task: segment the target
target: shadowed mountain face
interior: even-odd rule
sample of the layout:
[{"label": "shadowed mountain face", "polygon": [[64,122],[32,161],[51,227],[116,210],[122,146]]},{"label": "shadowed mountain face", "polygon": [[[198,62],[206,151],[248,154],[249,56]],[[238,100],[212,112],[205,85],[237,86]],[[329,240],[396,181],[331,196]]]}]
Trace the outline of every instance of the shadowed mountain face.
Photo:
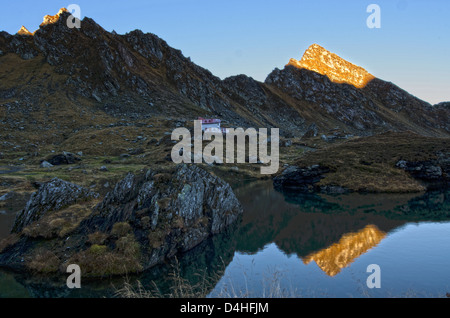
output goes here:
[{"label": "shadowed mountain face", "polygon": [[338,127],[342,130],[358,135],[371,135],[389,130],[398,131],[412,131],[422,135],[448,135],[449,131],[448,120],[448,108],[433,106],[409,94],[393,84],[375,78],[368,82],[362,89],[346,83],[334,83],[326,76],[304,68],[300,69],[296,66],[288,65],[283,70],[275,69],[268,77],[265,82],[272,90],[293,100],[292,104],[305,119],[309,122],[313,121],[325,131]]},{"label": "shadowed mountain face", "polygon": [[[81,24],[81,29],[68,28],[66,22],[70,14],[62,9],[58,14],[47,19],[35,33],[25,32],[25,28],[15,35],[0,32],[0,109],[3,125],[14,126],[18,120],[31,127],[48,126],[47,119],[58,121],[63,128],[77,120],[72,113],[96,110],[106,118],[123,116],[129,120],[154,116],[174,116],[192,119],[206,115],[220,117],[229,125],[243,127],[279,127],[282,135],[301,137],[313,123],[323,133],[337,129],[344,133],[364,136],[389,130],[400,131],[409,130],[423,135],[448,136],[450,132],[448,121],[449,108],[444,106],[433,106],[410,95],[393,84],[375,78],[361,69],[316,45],[309,48],[301,62],[293,60],[283,70],[275,69],[263,84],[244,75],[235,76],[222,80],[183,56],[182,52],[172,48],[163,40],[153,34],[145,34],[138,30],[122,35],[106,31],[93,20],[86,17]],[[354,81],[343,81],[336,77],[345,73]],[[326,68],[316,67],[327,64]]]}]

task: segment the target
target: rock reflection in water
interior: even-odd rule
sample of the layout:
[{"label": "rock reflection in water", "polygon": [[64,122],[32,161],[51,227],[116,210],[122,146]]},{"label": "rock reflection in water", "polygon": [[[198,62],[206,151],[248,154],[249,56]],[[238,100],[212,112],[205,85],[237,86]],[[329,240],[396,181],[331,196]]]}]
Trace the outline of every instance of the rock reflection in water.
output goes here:
[{"label": "rock reflection in water", "polygon": [[[236,248],[235,233],[238,227],[238,221],[222,233],[212,237],[193,249],[179,256],[177,261],[163,265],[159,265],[139,275],[129,275],[125,277],[117,277],[98,279],[82,279],[82,289],[69,289],[66,285],[67,274],[59,274],[50,276],[36,275],[15,272],[0,269],[0,298],[17,297],[46,298],[91,298],[116,297],[119,289],[127,283],[134,287],[141,283],[145,290],[150,291],[157,297],[169,297],[173,291],[175,279],[182,279],[186,281],[186,286],[193,287],[189,292],[207,295],[214,287],[220,279],[220,275],[232,260]],[[200,279],[208,284],[198,284]]]}]

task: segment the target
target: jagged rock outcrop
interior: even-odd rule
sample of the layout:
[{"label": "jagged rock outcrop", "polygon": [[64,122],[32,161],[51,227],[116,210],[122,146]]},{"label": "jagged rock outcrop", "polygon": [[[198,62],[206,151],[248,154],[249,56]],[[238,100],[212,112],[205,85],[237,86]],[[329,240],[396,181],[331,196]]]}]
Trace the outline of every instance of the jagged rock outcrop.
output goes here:
[{"label": "jagged rock outcrop", "polygon": [[[450,165],[450,144],[447,138],[440,138],[426,137],[408,133],[389,132],[384,134],[361,138],[352,138],[344,142],[338,143],[319,150],[308,152],[298,158],[293,164],[286,167],[273,177],[273,182],[276,189],[281,191],[288,190],[295,192],[316,191],[314,192],[335,193],[353,192],[402,193],[421,192],[427,190],[446,187],[449,183]],[[323,136],[327,141],[330,137]]]},{"label": "jagged rock outcrop", "polygon": [[24,26],[22,26],[20,30],[16,33],[20,35],[30,36],[34,35]]},{"label": "jagged rock outcrop", "polygon": [[0,49],[4,55],[7,53],[12,53],[16,54],[25,60],[29,60],[33,59],[37,57],[39,53],[33,42],[33,37],[29,36],[24,36],[20,34],[11,35],[3,31],[0,34]]},{"label": "jagged rock outcrop", "polygon": [[439,158],[435,160],[419,161],[415,161],[401,160],[397,162],[396,167],[404,170],[410,174],[413,177],[422,181],[440,186],[444,186],[450,184],[450,159],[449,155],[442,154]]},{"label": "jagged rock outcrop", "polygon": [[443,129],[447,131],[450,131],[450,120],[447,119],[450,118],[450,102],[442,102],[433,106],[433,114],[435,119],[434,121],[436,124],[438,128]]},{"label": "jagged rock outcrop", "polygon": [[312,165],[314,166],[307,167],[301,168],[303,167],[290,166],[285,169],[278,175],[274,177],[273,181],[275,189],[282,191],[313,192],[317,190],[318,188],[316,184],[322,179],[323,179],[326,173],[330,172],[330,169],[319,165]]},{"label": "jagged rock outcrop", "polygon": [[96,208],[93,216],[85,221],[80,227],[87,232],[109,232],[116,223],[129,222],[135,230],[136,235],[143,246],[151,246],[154,242],[149,241],[148,237],[151,233],[172,223],[178,223],[179,227],[166,236],[158,238],[162,241],[161,248],[150,251],[146,267],[160,262],[162,257],[175,253],[189,250],[197,245],[213,234],[220,233],[237,220],[242,212],[242,207],[228,184],[199,167],[182,165],[172,175],[166,174],[156,174],[150,170],[139,176],[129,174],[121,181],[115,187]]},{"label": "jagged rock outcrop", "polygon": [[57,14],[52,16],[53,15],[48,15],[44,16],[43,21],[40,26],[42,26],[41,27],[49,24],[53,24],[57,22],[60,18],[62,14],[67,13],[68,13],[68,10],[65,8],[61,8]]},{"label": "jagged rock outcrop", "polygon": [[51,156],[51,157],[44,161],[42,163],[46,161],[52,165],[54,166],[74,164],[82,160],[80,158],[72,153],[66,152],[61,153],[63,154],[59,154]]},{"label": "jagged rock outcrop", "polygon": [[42,218],[46,213],[59,210],[80,201],[91,199],[97,197],[98,195],[90,190],[69,182],[62,180],[58,178],[54,178],[53,180],[40,186],[39,190],[32,195],[25,208],[17,215],[12,231],[14,233],[20,233],[24,227]]},{"label": "jagged rock outcrop", "polygon": [[[65,13],[69,14],[68,10],[65,8],[61,8],[57,14],[52,16],[53,15],[45,15],[43,19],[43,21],[40,25],[40,27],[42,27],[49,24],[53,24],[59,21],[60,17]],[[16,33],[20,35],[32,36],[35,34],[31,32],[24,26],[22,26],[20,30]]]},{"label": "jagged rock outcrop", "polygon": [[[32,196],[25,209],[18,214],[13,230],[12,238],[0,243],[0,266],[20,268],[24,266],[37,271],[54,272],[63,268],[65,264],[80,264],[86,276],[99,276],[121,274],[141,271],[163,262],[167,259],[190,250],[211,236],[225,231],[240,218],[243,211],[240,204],[229,185],[217,177],[196,166],[181,165],[173,171],[159,171],[148,170],[140,174],[129,174],[115,186],[89,214],[89,205],[83,206],[80,200],[87,200],[97,195],[79,186],[57,179],[45,184]],[[41,255],[46,255],[48,261],[40,259]],[[57,213],[62,207],[64,213]]]}]

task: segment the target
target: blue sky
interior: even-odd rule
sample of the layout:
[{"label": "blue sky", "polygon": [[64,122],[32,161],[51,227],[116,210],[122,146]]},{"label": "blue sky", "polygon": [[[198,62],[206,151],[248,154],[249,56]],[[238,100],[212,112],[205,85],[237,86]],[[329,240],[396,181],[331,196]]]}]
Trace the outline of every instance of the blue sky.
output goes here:
[{"label": "blue sky", "polygon": [[[0,29],[15,34],[23,24],[32,32],[41,24],[44,15],[56,13],[59,9],[73,3],[81,6],[81,15],[90,17],[109,31],[114,30],[121,34],[137,29],[153,33],[167,41],[172,47],[182,50],[183,54],[221,78],[244,73],[262,82],[275,67],[283,68],[290,58],[300,59],[310,44],[317,43],[355,64],[360,65],[379,78],[393,82],[416,96],[433,104],[442,101],[450,101],[450,1],[444,0],[348,0],[344,1],[264,0],[115,0],[105,1],[66,0],[36,1],[22,0],[18,1],[3,1],[0,7]],[[381,7],[381,29],[369,29],[366,24],[367,16],[366,8],[371,2]]]}]

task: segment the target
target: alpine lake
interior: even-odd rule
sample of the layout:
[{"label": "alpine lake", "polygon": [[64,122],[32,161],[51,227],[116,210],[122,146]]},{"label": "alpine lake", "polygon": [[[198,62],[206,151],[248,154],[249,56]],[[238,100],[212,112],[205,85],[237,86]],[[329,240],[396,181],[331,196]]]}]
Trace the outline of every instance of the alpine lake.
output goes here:
[{"label": "alpine lake", "polygon": [[[115,297],[125,283],[148,290],[157,290],[156,296],[168,295],[172,291],[175,276],[186,284],[204,289],[204,297],[248,297],[253,298],[276,297],[314,298],[329,297],[371,297],[445,297],[450,290],[450,190],[408,194],[360,194],[356,193],[335,195],[315,194],[282,193],[275,190],[271,180],[234,184],[233,188],[244,209],[243,217],[225,233],[215,236],[188,252],[178,257],[176,262],[161,265],[141,274],[95,280],[81,279],[81,289],[69,289],[66,284],[68,274],[47,277],[0,270],[0,297],[86,298]],[[7,236],[14,220],[16,211],[5,210],[0,213],[0,239]],[[368,268],[374,264],[379,266],[379,288],[369,288],[367,282],[371,274]]]}]

